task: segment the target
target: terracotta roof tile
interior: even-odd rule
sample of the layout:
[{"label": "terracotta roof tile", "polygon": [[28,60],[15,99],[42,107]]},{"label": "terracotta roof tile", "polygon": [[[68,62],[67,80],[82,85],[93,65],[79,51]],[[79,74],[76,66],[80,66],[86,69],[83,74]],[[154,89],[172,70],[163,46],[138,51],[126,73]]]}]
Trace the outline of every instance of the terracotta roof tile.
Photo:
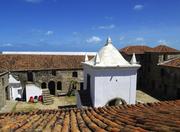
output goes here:
[{"label": "terracotta roof tile", "polygon": [[96,131],[100,132],[111,131],[137,132],[158,131],[180,131],[180,99],[175,101],[167,101],[155,103],[141,104],[134,105],[116,106],[95,108],[77,109],[76,108],[70,109],[48,110],[38,110],[30,112],[6,113],[0,115],[0,131],[18,131],[16,132],[25,131],[58,131],[69,132],[67,131],[77,132],[81,131],[85,132]]},{"label": "terracotta roof tile", "polygon": [[152,51],[153,52],[162,52],[160,53],[164,52],[162,53],[166,52],[164,53],[171,52],[179,52],[179,51],[173,48],[169,47],[165,45],[159,45],[155,47],[154,47]]},{"label": "terracotta roof tile", "polygon": [[120,48],[120,52],[122,52],[129,55],[134,54],[132,53],[139,54],[144,54],[146,52],[153,52],[162,53],[177,52],[179,53],[180,51],[173,48],[169,47],[165,45],[159,45],[153,48],[152,48],[148,46],[142,45],[144,46],[140,45],[131,45],[133,46],[128,46],[121,49]]},{"label": "terracotta roof tile", "polygon": [[178,58],[174,58],[176,59],[169,60],[161,64],[158,65],[162,66],[166,66],[169,67],[180,68],[180,57]]},{"label": "terracotta roof tile", "polygon": [[[64,69],[62,70],[69,69],[82,69],[81,61],[82,63],[84,60],[84,56],[80,55],[0,55],[0,69],[3,70],[19,71],[28,70],[39,70],[56,69]],[[88,57],[91,58],[92,58],[92,56]]]},{"label": "terracotta roof tile", "polygon": [[134,45],[132,46],[128,46],[121,49],[120,48],[120,52],[124,52],[126,54],[130,55],[134,53],[137,54],[144,54],[144,53],[152,50],[152,48],[148,46],[143,45],[145,46],[139,45]]}]

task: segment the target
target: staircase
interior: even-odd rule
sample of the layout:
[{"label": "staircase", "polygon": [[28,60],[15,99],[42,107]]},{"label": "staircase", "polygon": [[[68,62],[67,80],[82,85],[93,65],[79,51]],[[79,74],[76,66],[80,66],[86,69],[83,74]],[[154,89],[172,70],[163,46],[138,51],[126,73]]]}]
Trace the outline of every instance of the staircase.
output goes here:
[{"label": "staircase", "polygon": [[54,100],[53,101],[52,95],[50,95],[49,89],[44,89],[42,90],[43,100],[43,104],[48,105],[49,105],[53,104]]}]

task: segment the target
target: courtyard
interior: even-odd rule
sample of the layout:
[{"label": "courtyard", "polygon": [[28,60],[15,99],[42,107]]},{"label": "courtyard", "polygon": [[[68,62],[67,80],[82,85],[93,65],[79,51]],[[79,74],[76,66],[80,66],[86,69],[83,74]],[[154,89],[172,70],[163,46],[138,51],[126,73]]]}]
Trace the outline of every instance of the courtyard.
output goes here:
[{"label": "courtyard", "polygon": [[[20,111],[28,112],[40,109],[58,109],[58,107],[62,107],[67,106],[73,107],[76,106],[76,96],[63,96],[59,97],[53,97],[54,103],[50,105],[45,105],[39,102],[37,103],[33,103],[18,101],[20,102],[14,101],[7,101],[7,103],[5,107],[0,111],[0,113],[13,112],[22,112]],[[136,94],[137,100],[138,101],[136,102],[145,103],[157,102],[158,100],[139,90],[137,90]]]}]

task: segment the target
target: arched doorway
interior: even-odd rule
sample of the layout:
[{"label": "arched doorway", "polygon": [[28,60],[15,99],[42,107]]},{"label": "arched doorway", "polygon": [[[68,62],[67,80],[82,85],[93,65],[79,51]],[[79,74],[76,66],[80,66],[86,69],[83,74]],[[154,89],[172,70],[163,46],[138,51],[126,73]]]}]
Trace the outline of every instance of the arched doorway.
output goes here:
[{"label": "arched doorway", "polygon": [[121,98],[116,98],[109,100],[107,104],[105,105],[108,106],[114,106],[123,105],[127,104],[125,100]]},{"label": "arched doorway", "polygon": [[42,90],[43,89],[47,88],[46,83],[44,81],[41,85]]},{"label": "arched doorway", "polygon": [[49,87],[50,94],[55,95],[55,82],[54,81],[50,81],[48,84],[48,89]]}]

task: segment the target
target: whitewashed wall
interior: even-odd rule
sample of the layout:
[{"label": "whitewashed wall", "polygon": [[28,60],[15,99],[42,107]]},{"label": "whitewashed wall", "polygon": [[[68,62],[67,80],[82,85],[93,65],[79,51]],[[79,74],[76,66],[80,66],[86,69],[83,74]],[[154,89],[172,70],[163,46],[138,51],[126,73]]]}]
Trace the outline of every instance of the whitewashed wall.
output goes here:
[{"label": "whitewashed wall", "polygon": [[21,98],[21,94],[18,94],[18,90],[22,90],[22,87],[18,87],[18,88],[11,87],[10,90],[11,88],[11,97],[14,101],[16,98]]},{"label": "whitewashed wall", "polygon": [[136,82],[137,72],[137,68],[112,68],[96,69],[88,66],[84,66],[84,70],[85,78],[84,83],[86,84],[84,85],[86,89],[86,87],[87,81],[86,83],[87,77],[86,79],[87,74],[90,74],[91,76],[91,97],[94,107],[97,107],[106,105],[108,101],[109,101],[115,98],[121,98],[125,100],[128,104],[135,104],[136,98]]},{"label": "whitewashed wall", "polygon": [[31,96],[35,97],[33,96],[38,96],[42,95],[42,89],[33,84],[27,84],[26,87],[26,101],[29,101],[29,99]]}]

